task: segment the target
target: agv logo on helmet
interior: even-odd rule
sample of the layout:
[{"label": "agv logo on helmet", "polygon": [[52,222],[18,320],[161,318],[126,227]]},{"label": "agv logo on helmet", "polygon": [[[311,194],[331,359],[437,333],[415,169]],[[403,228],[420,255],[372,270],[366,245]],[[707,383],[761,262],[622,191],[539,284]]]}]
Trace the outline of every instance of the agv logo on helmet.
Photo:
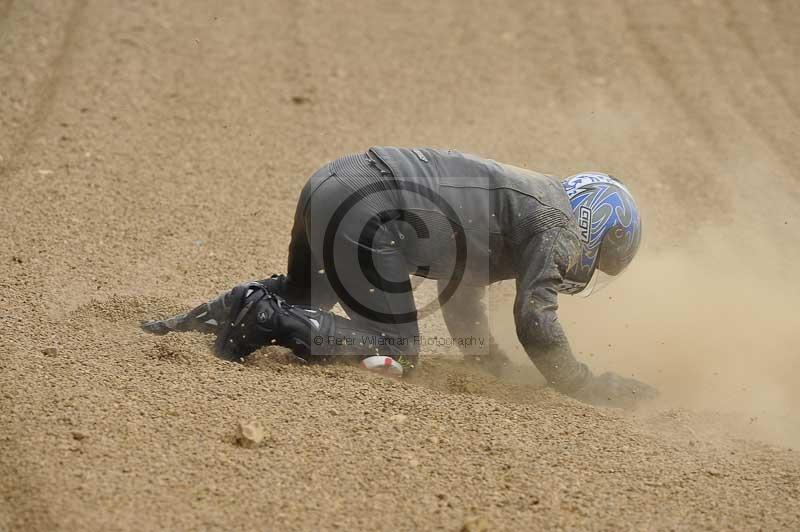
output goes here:
[{"label": "agv logo on helmet", "polygon": [[590,241],[591,221],[591,209],[584,205],[579,206],[578,223],[583,243],[587,243]]}]

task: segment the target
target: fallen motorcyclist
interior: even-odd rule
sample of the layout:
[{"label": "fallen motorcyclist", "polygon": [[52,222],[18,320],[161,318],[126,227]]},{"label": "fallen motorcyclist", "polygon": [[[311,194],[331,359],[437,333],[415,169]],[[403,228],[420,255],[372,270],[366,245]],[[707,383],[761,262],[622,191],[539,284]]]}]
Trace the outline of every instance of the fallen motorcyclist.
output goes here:
[{"label": "fallen motorcyclist", "polygon": [[[658,394],[650,385],[611,373],[596,375],[576,359],[557,316],[557,294],[590,294],[621,274],[633,260],[641,240],[641,218],[632,194],[619,180],[603,173],[580,173],[562,181],[553,177],[457,151],[426,148],[377,147],[330,162],[311,176],[299,196],[289,248],[287,274],[239,285],[183,314],[142,324],[145,330],[159,335],[173,331],[200,331],[216,334],[215,354],[236,361],[271,343],[286,347],[306,361],[329,360],[340,355],[366,358],[382,355],[402,372],[414,371],[419,361],[419,319],[429,308],[417,309],[410,277],[417,276],[437,280],[439,305],[452,338],[485,338],[478,355],[471,343],[464,353],[497,374],[509,360],[490,333],[483,298],[487,285],[506,279],[516,280],[514,311],[517,337],[535,366],[556,390],[586,402],[623,407]],[[329,310],[338,302],[349,317],[337,315]]]}]

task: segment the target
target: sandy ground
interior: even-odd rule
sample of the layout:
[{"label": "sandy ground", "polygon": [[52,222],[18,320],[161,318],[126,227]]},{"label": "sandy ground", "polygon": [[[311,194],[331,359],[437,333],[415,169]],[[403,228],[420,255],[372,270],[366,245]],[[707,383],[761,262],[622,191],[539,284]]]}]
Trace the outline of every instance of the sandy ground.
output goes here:
[{"label": "sandy ground", "polygon": [[[796,259],[800,258],[796,154],[800,139],[800,4],[792,0],[532,2],[408,1],[398,2],[251,1],[232,4],[194,0],[136,2],[3,0],[0,11],[0,530],[459,529],[467,523],[498,529],[800,529],[800,446]],[[207,336],[150,337],[137,330],[137,320],[181,310],[235,283],[284,270],[293,203],[307,175],[328,159],[376,144],[449,146],[560,175],[592,168],[623,176],[641,199],[647,222],[647,247],[624,279],[591,300],[565,301],[562,315],[577,351],[597,370],[614,369],[656,383],[664,397],[649,409],[628,413],[583,405],[547,390],[515,343],[507,304],[514,285],[504,284],[491,293],[494,326],[519,362],[518,374],[503,382],[469,370],[445,353],[429,348],[421,375],[411,383],[386,380],[346,366],[303,367],[281,364],[278,352],[260,352],[242,366],[213,359]],[[260,449],[244,449],[234,444],[237,421],[253,419],[264,425],[269,437]],[[438,315],[422,325],[427,333],[445,332]]]}]

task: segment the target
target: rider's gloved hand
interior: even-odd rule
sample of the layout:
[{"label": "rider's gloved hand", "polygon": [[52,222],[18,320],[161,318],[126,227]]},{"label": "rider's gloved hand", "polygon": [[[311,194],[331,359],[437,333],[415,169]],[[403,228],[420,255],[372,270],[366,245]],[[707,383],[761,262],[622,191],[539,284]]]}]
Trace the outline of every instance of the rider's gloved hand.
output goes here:
[{"label": "rider's gloved hand", "polygon": [[612,372],[608,372],[598,376],[591,376],[585,385],[569,395],[583,402],[599,406],[607,406],[630,409],[642,402],[652,400],[658,397],[659,393],[656,388],[635,379],[623,377]]}]

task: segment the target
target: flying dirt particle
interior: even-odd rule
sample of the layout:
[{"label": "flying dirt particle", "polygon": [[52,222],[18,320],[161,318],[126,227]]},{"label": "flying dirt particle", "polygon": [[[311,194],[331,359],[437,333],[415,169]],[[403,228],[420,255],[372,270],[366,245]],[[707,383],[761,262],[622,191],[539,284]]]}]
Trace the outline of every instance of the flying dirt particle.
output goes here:
[{"label": "flying dirt particle", "polygon": [[296,95],[291,97],[291,101],[296,105],[300,105],[307,104],[311,102],[310,98],[300,95]]},{"label": "flying dirt particle", "polygon": [[479,517],[473,517],[466,519],[460,530],[463,532],[487,532],[489,529],[489,525],[487,520],[483,517],[477,516]]},{"label": "flying dirt particle", "polygon": [[236,441],[239,446],[246,448],[255,448],[261,445],[264,439],[264,429],[258,422],[253,420],[248,422],[242,421],[239,422],[237,437]]},{"label": "flying dirt particle", "polygon": [[72,437],[74,440],[81,441],[89,437],[88,436],[88,435],[82,432],[78,431],[73,431],[72,433]]},{"label": "flying dirt particle", "polygon": [[54,357],[58,355],[58,349],[55,347],[50,346],[52,347],[47,347],[42,350],[43,354],[50,357]]}]

